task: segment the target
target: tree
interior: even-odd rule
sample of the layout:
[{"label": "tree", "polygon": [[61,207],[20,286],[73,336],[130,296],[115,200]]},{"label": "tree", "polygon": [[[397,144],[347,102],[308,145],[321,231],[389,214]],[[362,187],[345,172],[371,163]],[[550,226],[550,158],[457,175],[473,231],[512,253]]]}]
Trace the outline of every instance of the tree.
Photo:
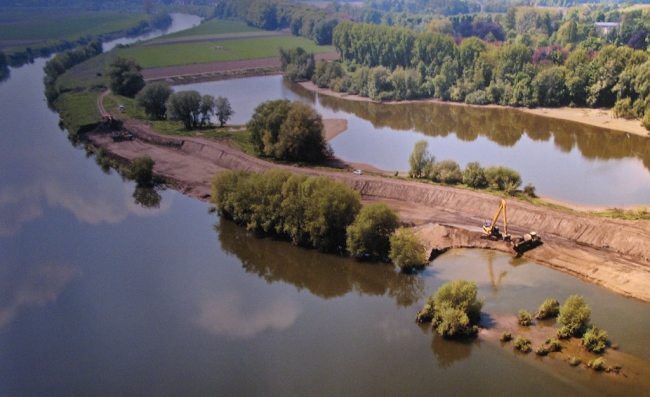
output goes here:
[{"label": "tree", "polygon": [[390,238],[394,232],[398,225],[398,217],[396,213],[384,203],[375,203],[363,207],[354,221],[347,229],[347,248],[351,255],[357,258],[361,258],[366,255],[375,259],[382,259],[387,258],[390,250]]},{"label": "tree", "polygon": [[431,168],[436,159],[428,152],[428,142],[423,139],[416,142],[414,149],[409,158],[409,162],[410,166],[409,176],[416,178],[427,177],[426,173],[427,169]]},{"label": "tree", "polygon": [[147,186],[152,184],[153,172],[153,168],[155,164],[154,160],[147,156],[135,159],[129,167],[127,173],[129,178],[135,181],[139,187]]},{"label": "tree", "polygon": [[390,237],[390,247],[389,258],[398,266],[403,270],[409,270],[415,267],[422,267],[426,265],[427,261],[426,248],[417,237],[412,230],[412,229],[400,228],[398,232],[394,234]]},{"label": "tree", "polygon": [[515,189],[520,186],[522,182],[519,173],[507,167],[500,166],[498,167],[493,166],[485,169],[485,175],[487,180],[489,184],[496,188],[500,190],[505,190],[509,185],[514,187]]},{"label": "tree", "polygon": [[462,176],[462,182],[470,187],[477,188],[482,188],[487,186],[487,181],[484,170],[478,162],[470,162],[463,171]]},{"label": "tree", "polygon": [[483,304],[482,300],[477,300],[477,287],[476,283],[463,280],[456,280],[444,284],[438,289],[434,296],[430,296],[427,300],[423,308],[417,315],[416,320],[419,322],[426,322],[431,321],[434,329],[442,336],[451,338],[456,337],[466,337],[474,335],[478,332],[478,324],[480,320],[480,314]]},{"label": "tree", "polygon": [[135,98],[138,105],[144,108],[145,113],[152,117],[163,119],[166,117],[167,108],[166,104],[173,91],[166,82],[156,82],[148,84],[137,94]]},{"label": "tree", "polygon": [[251,133],[251,139],[259,153],[281,160],[315,162],[321,160],[329,154],[330,150],[325,141],[323,134],[324,128],[321,116],[310,106],[298,101],[292,103],[287,100],[266,101],[256,108],[252,118],[246,126]]},{"label": "tree", "polygon": [[576,295],[574,295],[569,297],[565,303],[561,308],[558,320],[564,327],[560,331],[564,330],[566,334],[576,336],[582,328],[586,326],[590,319],[591,309],[584,301],[583,297]]},{"label": "tree", "polygon": [[175,92],[170,96],[167,103],[168,115],[171,120],[177,120],[182,121],[186,129],[190,129],[197,128],[210,123],[210,118],[214,113],[216,102],[214,97],[206,94],[202,96],[195,90]]},{"label": "tree", "polygon": [[603,352],[606,348],[608,335],[607,332],[595,326],[593,326],[583,335],[582,342],[588,351],[599,354]]},{"label": "tree", "polygon": [[142,68],[138,65],[134,59],[126,59],[118,56],[110,62],[107,74],[110,80],[110,88],[115,94],[133,98],[145,85],[144,79],[141,73]]},{"label": "tree", "polygon": [[559,313],[560,309],[559,302],[555,299],[550,298],[550,299],[545,300],[536,313],[535,318],[540,319],[544,319],[548,318],[557,317]]},{"label": "tree", "polygon": [[462,180],[462,176],[459,165],[455,161],[451,160],[444,160],[435,164],[432,169],[432,179],[437,182],[448,184],[457,184]]},{"label": "tree", "polygon": [[191,90],[187,91],[182,91],[174,93],[170,96],[167,105],[168,115],[169,119],[182,121],[186,129],[192,129],[198,127],[200,119],[201,96],[196,90]]},{"label": "tree", "polygon": [[231,105],[228,99],[221,96],[218,96],[215,102],[215,113],[220,123],[221,128],[235,113],[232,109]]}]

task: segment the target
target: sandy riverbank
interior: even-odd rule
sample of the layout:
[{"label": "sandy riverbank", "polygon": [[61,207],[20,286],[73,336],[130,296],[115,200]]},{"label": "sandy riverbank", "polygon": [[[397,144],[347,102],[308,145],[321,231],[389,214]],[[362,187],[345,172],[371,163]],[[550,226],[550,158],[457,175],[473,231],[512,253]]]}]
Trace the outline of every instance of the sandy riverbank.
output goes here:
[{"label": "sandy riverbank", "polygon": [[[545,117],[576,122],[603,128],[625,132],[646,137],[650,137],[650,132],[642,126],[640,120],[630,120],[614,117],[612,110],[581,108],[571,108],[567,107],[557,108],[516,108],[497,105],[470,105],[462,103],[436,100],[434,99],[421,100],[425,102],[439,103],[452,106],[487,107],[504,108]],[[325,95],[332,96],[349,100],[373,102],[373,100],[362,96],[336,92],[329,89],[320,88],[311,82],[303,82],[299,84],[306,89],[315,92]],[[399,102],[383,102],[388,105],[393,104],[406,103],[410,101],[403,101]]]}]

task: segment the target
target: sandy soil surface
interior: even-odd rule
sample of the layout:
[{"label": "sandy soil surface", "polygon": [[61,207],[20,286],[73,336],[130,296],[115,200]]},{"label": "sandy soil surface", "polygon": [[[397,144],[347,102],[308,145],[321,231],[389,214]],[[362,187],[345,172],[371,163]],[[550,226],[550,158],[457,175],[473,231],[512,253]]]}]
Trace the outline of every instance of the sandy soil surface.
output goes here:
[{"label": "sandy soil surface", "polygon": [[[279,57],[273,57],[271,58],[262,58],[243,60],[184,65],[156,68],[151,68],[143,69],[142,73],[145,80],[152,80],[186,76],[207,74],[217,72],[233,71],[250,69],[265,68],[278,68],[281,66]],[[329,60],[338,59],[338,53],[327,53],[315,54],[316,62],[322,59]]]},{"label": "sandy soil surface", "polygon": [[324,119],[323,121],[325,129],[325,137],[326,141],[330,141],[340,134],[347,130],[348,126],[348,123],[346,119]]},{"label": "sandy soil surface", "polygon": [[[507,107],[511,110],[553,118],[577,122],[603,128],[621,131],[641,136],[650,137],[650,133],[641,124],[640,120],[628,120],[621,118],[615,118],[612,110],[581,108],[571,108],[567,107],[559,108],[537,108],[533,109],[523,108],[511,108]],[[319,88],[311,82],[302,82],[301,85],[306,89],[326,95],[358,101],[374,101],[370,98],[344,93],[340,93],[327,89]],[[455,106],[490,107],[507,108],[499,105],[468,105],[463,103],[451,102],[447,102],[436,100],[424,100],[431,102],[443,103],[448,105]],[[388,104],[405,103],[403,102],[384,102]]]},{"label": "sandy soil surface", "polygon": [[[209,200],[211,180],[214,174],[227,169],[241,169],[260,172],[273,168],[284,168],[292,172],[313,175],[326,175],[337,181],[343,182],[361,193],[364,202],[384,201],[398,211],[403,223],[418,226],[420,234],[434,253],[457,247],[494,249],[515,254],[508,242],[483,240],[480,225],[492,217],[501,199],[485,193],[375,175],[354,175],[350,170],[363,167],[333,159],[333,164],[345,168],[339,172],[274,164],[245,154],[221,142],[198,137],[176,138],[153,133],[144,122],[126,120],[123,126],[135,135],[134,141],[113,142],[109,135],[101,132],[89,133],[87,137],[119,158],[130,160],[147,155],[156,161],[154,171],[175,181],[173,187],[186,195],[204,200]],[[513,235],[521,235],[532,230],[537,231],[543,238],[544,244],[525,253],[525,257],[628,296],[650,303],[650,236],[650,221],[626,221],[581,215],[534,205],[508,198],[508,232]],[[339,121],[328,122],[329,127],[338,125],[338,131],[342,126]],[[333,128],[330,135],[336,132]]]}]

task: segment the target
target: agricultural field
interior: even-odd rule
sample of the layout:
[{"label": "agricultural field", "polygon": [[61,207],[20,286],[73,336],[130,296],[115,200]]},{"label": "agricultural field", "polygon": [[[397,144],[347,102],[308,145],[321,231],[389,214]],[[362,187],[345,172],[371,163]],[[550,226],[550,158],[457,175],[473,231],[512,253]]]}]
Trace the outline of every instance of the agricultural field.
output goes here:
[{"label": "agricultural field", "polygon": [[85,35],[95,35],[128,29],[136,25],[141,20],[147,17],[143,14],[128,14],[116,12],[90,12],[55,14],[57,15],[13,13],[0,12],[0,41],[9,40],[72,40]]},{"label": "agricultural field", "polygon": [[151,46],[141,46],[118,49],[118,55],[127,58],[133,58],[144,68],[151,68],[192,64],[262,58],[277,57],[279,47],[289,48],[302,47],[308,52],[319,53],[332,52],[336,50],[331,46],[319,46],[307,38],[291,36],[277,37],[233,40],[213,41],[182,44]]},{"label": "agricultural field", "polygon": [[193,28],[171,34],[164,36],[167,39],[182,37],[190,37],[212,35],[216,35],[236,33],[255,32],[259,34],[265,33],[266,31],[257,28],[251,27],[245,24],[232,21],[213,19],[214,20],[207,21]]}]

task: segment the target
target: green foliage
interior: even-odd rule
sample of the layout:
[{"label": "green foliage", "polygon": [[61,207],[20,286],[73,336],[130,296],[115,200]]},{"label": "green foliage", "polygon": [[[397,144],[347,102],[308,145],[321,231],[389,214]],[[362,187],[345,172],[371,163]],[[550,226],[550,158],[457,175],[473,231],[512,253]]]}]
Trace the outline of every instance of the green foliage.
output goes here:
[{"label": "green foliage", "polygon": [[559,313],[560,307],[559,302],[555,299],[550,298],[545,300],[539,308],[535,316],[538,319],[543,319],[557,317]]},{"label": "green foliage", "polygon": [[478,323],[480,319],[480,312],[484,301],[476,300],[477,294],[477,287],[475,283],[462,280],[456,280],[444,284],[440,287],[434,296],[430,296],[424,306],[416,318],[419,322],[431,321],[434,329],[442,336],[450,338],[461,338],[475,335],[478,331]]},{"label": "green foliage", "polygon": [[535,354],[539,356],[546,356],[549,352],[549,351],[548,347],[544,345],[541,345],[536,349]]},{"label": "green foliage", "polygon": [[135,159],[127,169],[127,176],[136,182],[138,186],[147,186],[152,184],[153,172],[153,168],[155,164],[154,160],[147,156]]},{"label": "green foliage", "polygon": [[562,326],[557,332],[556,334],[558,339],[564,340],[569,339],[572,337],[572,333],[570,328],[566,326]]},{"label": "green foliage", "polygon": [[138,65],[134,59],[127,59],[117,56],[110,63],[107,72],[107,74],[110,80],[110,88],[115,94],[133,98],[145,85],[143,77],[141,73],[142,68]]},{"label": "green foliage", "polygon": [[359,258],[366,256],[376,259],[383,259],[388,257],[390,250],[390,239],[398,225],[398,214],[384,203],[374,203],[363,207],[351,225],[347,229],[347,237],[346,241],[348,250],[352,256]]},{"label": "green foliage", "polygon": [[290,239],[296,244],[315,248],[321,251],[332,252],[345,250],[346,229],[353,221],[361,208],[360,195],[342,183],[337,183],[326,177],[310,177],[303,175],[292,175],[287,171],[274,169],[261,174],[238,171],[225,171],[215,176],[212,183],[212,200],[222,215],[246,226],[249,230],[261,233],[279,234]]},{"label": "green foliage", "polygon": [[517,336],[514,341],[514,347],[518,350],[522,351],[524,353],[528,353],[531,349],[531,344],[530,340],[526,338],[521,336]]},{"label": "green foliage", "polygon": [[586,326],[590,319],[591,309],[584,301],[583,297],[575,295],[571,295],[567,300],[560,310],[558,321],[566,327],[571,336],[575,336]]},{"label": "green foliage", "polygon": [[276,100],[274,101],[267,101],[259,105],[247,125],[248,129],[251,133],[251,139],[259,153],[279,160],[294,161],[317,162],[329,155],[331,149],[326,145],[323,134],[324,128],[321,116],[310,106],[298,101],[292,103],[287,100]]},{"label": "green foliage", "polygon": [[532,324],[532,320],[533,318],[532,314],[527,311],[523,309],[520,309],[518,315],[518,322],[520,325],[529,326]]},{"label": "green foliage", "polygon": [[569,364],[574,367],[575,367],[581,364],[582,360],[578,357],[574,356],[569,359]]},{"label": "green foliage", "polygon": [[562,348],[559,340],[557,339],[551,339],[547,342],[548,344],[548,350],[551,352],[556,352],[561,351]]},{"label": "green foliage", "polygon": [[504,331],[501,335],[500,337],[500,341],[504,342],[508,342],[508,341],[512,340],[512,336],[511,332],[508,331]]},{"label": "green foliage", "polygon": [[173,91],[166,82],[155,82],[146,85],[135,97],[137,104],[144,109],[145,113],[150,116],[159,119],[164,119],[166,116],[167,108],[166,104]]},{"label": "green foliage", "polygon": [[533,198],[536,198],[537,196],[535,190],[536,192],[536,190],[535,186],[530,183],[529,183],[524,187],[523,192],[526,196]]},{"label": "green foliage", "polygon": [[214,102],[214,97],[207,95],[201,96],[198,91],[192,90],[175,92],[171,95],[166,105],[169,119],[174,120],[182,121],[186,129],[190,130],[202,126],[205,122],[209,123],[210,115],[213,114]]},{"label": "green foliage", "polygon": [[[316,65],[313,53],[308,53],[301,47],[286,49],[280,47],[279,51],[282,71],[284,72],[284,78],[293,82],[309,80],[312,78]],[[325,65],[329,65],[326,62]]]},{"label": "green foliage", "polygon": [[606,361],[603,357],[599,357],[597,358],[589,361],[587,365],[587,366],[595,371],[600,371],[605,370]]},{"label": "green foliage", "polygon": [[487,186],[487,181],[484,168],[482,168],[478,162],[470,162],[463,171],[462,176],[462,182],[470,187],[477,188],[482,188]]},{"label": "green foliage", "polygon": [[428,143],[425,139],[417,141],[409,158],[409,162],[410,166],[409,175],[414,178],[418,178],[427,177],[436,159],[428,152]]},{"label": "green foliage", "polygon": [[606,331],[602,330],[595,326],[593,326],[583,335],[582,342],[588,351],[599,354],[605,350],[608,336]]},{"label": "green foliage", "polygon": [[390,247],[389,258],[398,266],[404,270],[410,269],[414,267],[422,267],[426,265],[428,259],[426,253],[426,248],[417,237],[411,229],[400,228],[398,232],[391,235],[390,240]]},{"label": "green foliage", "polygon": [[431,172],[431,177],[434,181],[447,184],[456,184],[462,182],[462,176],[459,165],[455,161],[451,160],[442,160],[434,165]]},{"label": "green foliage", "polygon": [[223,127],[226,122],[231,118],[231,116],[235,114],[228,99],[224,97],[220,96],[216,98],[214,103],[215,107],[214,111],[214,115],[216,116],[220,123],[220,127]]},{"label": "green foliage", "polygon": [[492,166],[485,169],[485,175],[489,185],[495,188],[500,190],[504,190],[508,187],[514,187],[515,189],[520,186],[522,182],[519,173],[507,167],[499,166]]}]

